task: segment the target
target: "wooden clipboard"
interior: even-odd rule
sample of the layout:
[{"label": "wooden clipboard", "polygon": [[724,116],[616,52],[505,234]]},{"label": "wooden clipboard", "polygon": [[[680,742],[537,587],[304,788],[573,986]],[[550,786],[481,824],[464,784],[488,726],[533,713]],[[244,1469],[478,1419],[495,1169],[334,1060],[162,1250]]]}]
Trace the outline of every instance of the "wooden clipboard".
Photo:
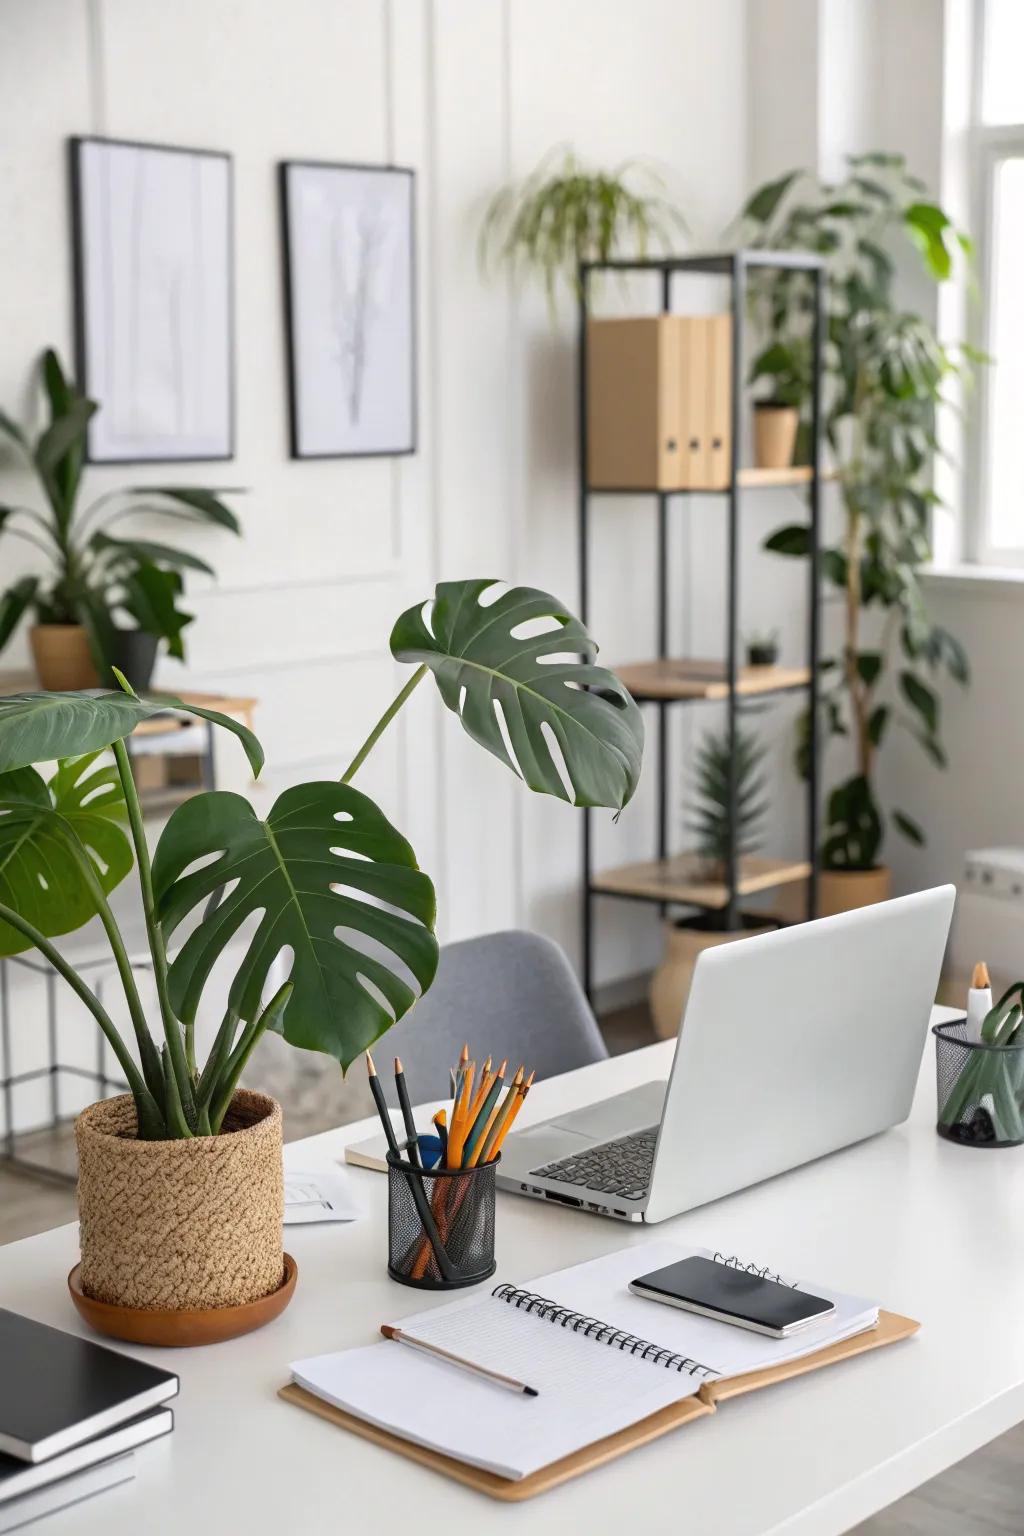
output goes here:
[{"label": "wooden clipboard", "polygon": [[368,1441],[384,1447],[490,1497],[509,1503],[528,1500],[695,1420],[713,1416],[718,1404],[732,1397],[760,1389],[905,1339],[917,1332],[920,1324],[908,1318],[881,1310],[876,1328],[791,1362],[724,1381],[705,1384],[697,1393],[518,1480],[506,1479],[400,1437],[342,1411],[295,1384],[284,1385],[277,1395]]}]

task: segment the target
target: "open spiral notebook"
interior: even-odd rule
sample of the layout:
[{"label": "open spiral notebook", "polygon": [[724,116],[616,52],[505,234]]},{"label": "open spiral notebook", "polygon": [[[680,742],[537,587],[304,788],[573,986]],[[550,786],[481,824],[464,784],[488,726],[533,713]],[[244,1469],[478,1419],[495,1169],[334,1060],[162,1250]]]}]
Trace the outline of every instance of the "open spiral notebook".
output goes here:
[{"label": "open spiral notebook", "polygon": [[[835,1312],[791,1338],[774,1339],[635,1296],[627,1289],[630,1279],[694,1254],[753,1270],[792,1285],[799,1283],[729,1255],[653,1241],[538,1278],[528,1287],[498,1285],[489,1295],[460,1299],[401,1320],[403,1333],[534,1386],[536,1398],[510,1393],[445,1362],[394,1343],[380,1343],[294,1362],[287,1397],[346,1426],[395,1446],[420,1447],[418,1458],[500,1497],[525,1497],[691,1418],[712,1412],[732,1384],[744,1391],[915,1331],[916,1324],[883,1313],[888,1325],[881,1329],[878,1303],[808,1282],[808,1289],[835,1302]],[[459,1474],[458,1466],[479,1471],[477,1478]]]}]

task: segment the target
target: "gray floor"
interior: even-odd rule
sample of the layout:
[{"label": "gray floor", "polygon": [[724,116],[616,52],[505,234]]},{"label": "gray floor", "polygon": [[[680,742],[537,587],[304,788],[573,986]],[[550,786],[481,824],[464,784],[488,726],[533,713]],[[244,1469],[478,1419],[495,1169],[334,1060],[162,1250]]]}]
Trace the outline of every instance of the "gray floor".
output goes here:
[{"label": "gray floor", "polygon": [[[857,1528],[851,1536],[1024,1536],[1024,1424],[1000,1438]],[[369,1106],[356,1085],[341,1085],[337,1071],[319,1072],[307,1056],[300,1079],[287,1079],[288,1063],[303,1053],[268,1055],[259,1085],[273,1090],[285,1106],[286,1139],[292,1140],[368,1114]],[[0,1245],[75,1219],[74,1189],[0,1166]],[[614,1055],[649,1043],[655,1038],[644,1006],[609,1014],[601,1023],[610,1049]],[[58,1167],[73,1168],[74,1151],[69,1129],[21,1139],[21,1155]]]}]

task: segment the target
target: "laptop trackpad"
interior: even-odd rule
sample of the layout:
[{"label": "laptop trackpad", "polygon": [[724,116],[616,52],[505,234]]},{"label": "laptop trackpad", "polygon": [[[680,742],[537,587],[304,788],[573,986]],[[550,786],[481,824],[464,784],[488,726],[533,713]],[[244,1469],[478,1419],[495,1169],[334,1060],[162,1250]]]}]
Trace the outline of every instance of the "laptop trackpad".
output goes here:
[{"label": "laptop trackpad", "polygon": [[628,1091],[554,1118],[546,1123],[548,1127],[571,1132],[599,1143],[660,1124],[667,1085],[664,1080],[650,1082]]}]

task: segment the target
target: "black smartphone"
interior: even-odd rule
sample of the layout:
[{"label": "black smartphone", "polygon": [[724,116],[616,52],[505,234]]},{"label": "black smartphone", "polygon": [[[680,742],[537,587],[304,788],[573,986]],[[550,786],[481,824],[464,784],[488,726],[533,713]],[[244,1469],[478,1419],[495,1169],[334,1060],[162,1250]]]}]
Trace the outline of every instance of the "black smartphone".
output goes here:
[{"label": "black smartphone", "polygon": [[824,1319],[835,1311],[835,1303],[750,1272],[697,1256],[693,1256],[630,1281],[629,1290],[640,1296],[777,1338],[785,1338],[814,1322]]}]

